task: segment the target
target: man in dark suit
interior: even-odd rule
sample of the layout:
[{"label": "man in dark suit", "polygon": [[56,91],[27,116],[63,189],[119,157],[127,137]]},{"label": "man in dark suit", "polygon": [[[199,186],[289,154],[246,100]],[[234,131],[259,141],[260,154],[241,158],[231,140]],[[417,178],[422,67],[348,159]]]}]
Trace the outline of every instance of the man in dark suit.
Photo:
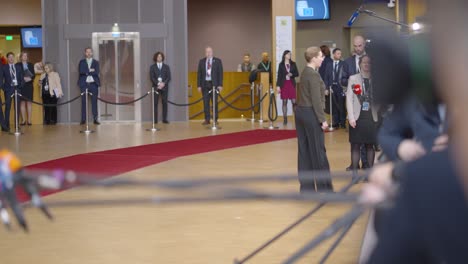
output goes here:
[{"label": "man in dark suit", "polygon": [[[24,81],[23,73],[23,69],[20,65],[16,65],[14,59],[15,55],[10,51],[7,55],[7,59],[8,63],[2,67],[3,82],[2,85],[4,91],[5,101],[5,114],[4,119],[2,123],[2,131],[9,131],[10,125],[10,116],[12,97],[14,93],[15,89],[16,89],[20,92],[22,86]],[[19,97],[17,102],[14,103],[18,111],[19,109]]]},{"label": "man in dark suit", "polygon": [[[98,116],[97,106],[98,88],[100,85],[100,81],[99,76],[100,72],[99,67],[99,62],[91,57],[93,56],[91,47],[87,47],[85,50],[85,58],[79,62],[79,73],[78,86],[80,87],[81,93],[84,93],[86,89],[92,94],[91,99],[93,119],[94,119],[94,124],[99,125]],[[85,95],[83,95],[82,100],[82,107],[81,124],[85,124],[86,118],[86,106]]]},{"label": "man in dark suit", "polygon": [[[0,123],[1,129],[2,131],[7,132],[9,131],[6,126],[5,121],[5,117],[3,112],[3,108],[2,107],[3,103],[0,97]],[[0,75],[0,88],[3,87],[3,78],[4,80],[3,73],[3,66],[0,62],[0,70],[1,68]]]},{"label": "man in dark suit", "polygon": [[161,95],[163,110],[163,123],[168,124],[167,116],[168,108],[168,95],[169,83],[171,79],[171,75],[170,68],[167,64],[164,63],[165,57],[162,52],[158,52],[154,55],[153,59],[155,63],[150,67],[150,77],[156,92],[154,99],[154,112],[155,120],[153,120],[154,123],[158,123],[158,108],[159,96]]},{"label": "man in dark suit", "polygon": [[211,102],[214,104],[215,108],[214,118],[213,122],[217,123],[218,117],[218,94],[212,89],[222,90],[223,82],[223,69],[222,62],[219,58],[213,57],[213,51],[211,47],[207,47],[205,50],[205,58],[201,59],[198,66],[197,82],[198,84],[198,91],[202,92],[204,100],[204,110],[205,120],[202,125],[206,125],[210,124],[210,100],[212,100],[213,96],[209,91],[215,92],[215,102]]},{"label": "man in dark suit", "polygon": [[344,63],[341,59],[342,53],[341,49],[337,48],[333,50],[333,61],[327,64],[327,68],[325,70],[325,83],[329,93],[331,92],[332,99],[333,115],[333,127],[337,127],[346,128],[346,108],[345,91],[341,85],[341,78],[343,74]]},{"label": "man in dark suit", "polygon": [[380,264],[393,263],[409,264],[428,263],[465,263],[468,259],[468,204],[464,194],[458,169],[455,163],[453,154],[449,149],[441,153],[432,153],[415,162],[408,164],[404,170],[400,185],[401,191],[398,195],[393,208],[382,219],[382,230],[379,235],[378,244],[368,262],[370,264],[376,263]]},{"label": "man in dark suit", "polygon": [[[354,49],[353,55],[345,60],[343,75],[341,81],[342,86],[347,87],[348,85],[348,80],[350,76],[356,74],[360,72],[359,65],[359,58],[366,54],[366,42],[364,37],[360,35],[356,35],[353,39],[353,51]],[[369,168],[369,164],[367,160],[367,152],[365,147],[361,146],[361,154],[362,168],[364,169]],[[350,166],[345,170],[352,170],[352,166]]]}]

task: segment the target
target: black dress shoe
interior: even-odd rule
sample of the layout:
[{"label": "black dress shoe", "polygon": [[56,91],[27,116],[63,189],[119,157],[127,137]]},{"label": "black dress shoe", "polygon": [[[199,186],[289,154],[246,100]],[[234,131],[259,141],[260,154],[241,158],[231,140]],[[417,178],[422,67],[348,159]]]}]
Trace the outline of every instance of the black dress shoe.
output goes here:
[{"label": "black dress shoe", "polygon": [[5,132],[9,132],[9,129],[5,127],[3,127],[2,126],[1,131]]},{"label": "black dress shoe", "polygon": [[335,128],[339,128],[340,125],[338,124],[333,124],[333,126],[331,127]]},{"label": "black dress shoe", "polygon": [[201,124],[204,125],[209,125],[210,123],[211,122],[206,120]]},{"label": "black dress shoe", "polygon": [[346,125],[340,125],[340,128],[345,129],[346,129]]},{"label": "black dress shoe", "polygon": [[86,121],[82,121],[81,120],[80,125],[85,125]]},{"label": "black dress shoe", "polygon": [[100,122],[98,120],[94,120],[94,125],[100,125]]},{"label": "black dress shoe", "polygon": [[165,120],[163,120],[164,125],[165,124],[169,124],[169,121]]},{"label": "black dress shoe", "polygon": [[359,170],[360,169],[359,165],[355,170],[352,166],[350,166],[346,168],[346,171],[350,171]]},{"label": "black dress shoe", "polygon": [[28,126],[32,126],[32,123],[27,123]]},{"label": "black dress shoe", "polygon": [[25,126],[26,124],[26,122],[24,122],[19,125],[21,126]]}]

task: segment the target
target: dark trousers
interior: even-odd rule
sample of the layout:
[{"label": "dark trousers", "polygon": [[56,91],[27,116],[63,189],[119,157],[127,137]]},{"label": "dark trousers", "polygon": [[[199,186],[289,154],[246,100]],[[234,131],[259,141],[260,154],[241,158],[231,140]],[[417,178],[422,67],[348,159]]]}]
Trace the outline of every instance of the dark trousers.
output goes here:
[{"label": "dark trousers", "polygon": [[219,94],[215,93],[215,102],[213,102],[213,94],[209,92],[213,90],[213,83],[210,81],[205,81],[202,91],[204,106],[204,111],[205,119],[206,121],[210,121],[211,117],[210,110],[211,112],[210,102],[214,103],[215,107],[215,112],[213,113],[215,121],[215,123],[218,119],[218,95]]},{"label": "dark trousers", "polygon": [[[298,167],[300,187],[301,192],[306,191],[328,191],[333,190],[332,182],[329,173],[330,169],[324,141],[324,133],[312,107],[303,107],[297,106],[295,116],[296,128],[298,144]],[[325,173],[315,174],[321,176],[318,180],[314,176],[313,171],[319,171]]]},{"label": "dark trousers", "polygon": [[[55,106],[44,106],[44,123],[47,124],[55,124],[57,121],[57,107]],[[47,92],[42,94],[42,99],[44,104],[57,104],[58,100],[58,98],[54,96],[52,96]]]},{"label": "dark trousers", "polygon": [[[91,83],[87,85],[89,86],[84,87],[80,87],[81,93],[85,93],[86,88],[88,88],[88,92],[92,94],[90,102],[91,102],[92,108],[93,119],[96,120],[98,119],[97,103],[98,91],[98,87],[95,83]],[[81,120],[83,123],[86,119],[86,101],[85,94],[83,94],[82,99],[82,105],[81,110],[82,114],[81,116]]]},{"label": "dark trousers", "polygon": [[[10,128],[10,121],[11,105],[14,98],[14,95],[12,98],[12,96],[14,93],[14,89],[10,89],[8,90],[4,90],[5,102],[5,109],[4,124],[3,122],[4,127],[9,128]],[[19,105],[20,99],[18,94],[18,102],[15,102],[15,104],[19,115]]]},{"label": "dark trousers", "polygon": [[168,93],[167,89],[162,89],[160,90],[156,90],[157,92],[154,96],[154,108],[155,114],[154,112],[155,120],[152,121],[155,123],[159,122],[158,121],[158,109],[159,99],[161,96],[163,116],[163,121],[167,121],[168,103]]},{"label": "dark trousers", "polygon": [[3,103],[0,97],[0,124],[3,129],[6,129],[7,128],[5,120],[5,117],[3,111]]},{"label": "dark trousers", "polygon": [[346,123],[346,105],[345,107],[346,102],[346,98],[343,93],[343,89],[338,85],[334,85],[332,86],[333,92],[332,104],[333,110],[333,124],[335,125],[339,125],[344,126]]}]

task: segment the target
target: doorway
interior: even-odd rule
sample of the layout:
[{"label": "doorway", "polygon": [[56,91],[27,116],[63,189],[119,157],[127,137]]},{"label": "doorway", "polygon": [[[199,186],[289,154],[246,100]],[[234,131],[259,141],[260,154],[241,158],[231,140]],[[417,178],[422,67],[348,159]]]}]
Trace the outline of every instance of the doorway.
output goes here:
[{"label": "doorway", "polygon": [[[92,34],[92,43],[95,57],[100,61],[100,70],[101,84],[99,97],[110,102],[125,103],[133,100],[141,96],[139,68],[140,62],[140,37],[138,32],[96,32]],[[104,122],[133,121],[141,121],[141,102],[137,102],[123,105],[116,105],[105,103],[100,100],[99,105],[100,120]]]}]

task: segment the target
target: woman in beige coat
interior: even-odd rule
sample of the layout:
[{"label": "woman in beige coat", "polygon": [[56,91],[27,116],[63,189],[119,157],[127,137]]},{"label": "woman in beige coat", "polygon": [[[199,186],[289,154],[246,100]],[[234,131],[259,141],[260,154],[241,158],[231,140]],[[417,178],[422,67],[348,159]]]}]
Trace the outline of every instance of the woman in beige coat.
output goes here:
[{"label": "woman in beige coat", "polygon": [[369,56],[365,55],[359,59],[360,73],[350,76],[348,83],[347,94],[347,106],[349,126],[349,139],[351,146],[351,153],[352,169],[357,170],[359,166],[360,154],[360,146],[365,145],[367,152],[367,157],[370,167],[372,167],[375,159],[375,153],[374,146],[377,142],[377,138],[378,107],[373,100],[373,91],[370,73],[371,67],[371,61]]},{"label": "woman in beige coat", "polygon": [[[40,81],[42,98],[44,104],[57,104],[58,99],[62,97],[63,95],[59,74],[55,72],[51,63],[46,63],[44,66],[44,73],[41,74]],[[50,124],[55,125],[57,122],[57,106],[44,106],[44,124],[48,125]]]}]

